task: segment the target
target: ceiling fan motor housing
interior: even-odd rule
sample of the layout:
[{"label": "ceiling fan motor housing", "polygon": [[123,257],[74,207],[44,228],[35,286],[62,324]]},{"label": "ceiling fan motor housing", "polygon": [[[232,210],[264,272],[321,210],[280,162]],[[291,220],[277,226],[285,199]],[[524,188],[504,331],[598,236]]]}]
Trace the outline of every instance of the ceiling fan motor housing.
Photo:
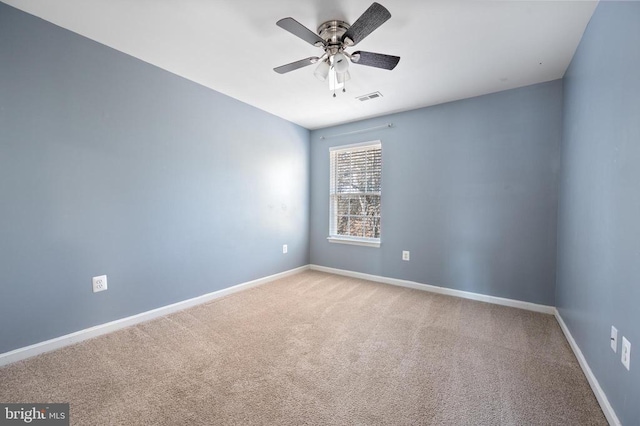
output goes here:
[{"label": "ceiling fan motor housing", "polygon": [[348,23],[338,20],[332,20],[325,22],[319,26],[317,32],[320,37],[321,38],[326,41],[326,50],[328,54],[334,54],[345,47],[343,44],[342,37],[350,27]]}]

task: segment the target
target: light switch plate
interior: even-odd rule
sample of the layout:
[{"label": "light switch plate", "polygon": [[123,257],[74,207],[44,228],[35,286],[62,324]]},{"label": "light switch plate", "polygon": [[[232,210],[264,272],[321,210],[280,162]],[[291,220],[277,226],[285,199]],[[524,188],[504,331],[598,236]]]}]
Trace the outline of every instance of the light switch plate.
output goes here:
[{"label": "light switch plate", "polygon": [[618,352],[617,351],[618,331],[613,325],[611,328],[610,346],[614,353]]},{"label": "light switch plate", "polygon": [[621,353],[622,351],[621,360],[622,364],[626,367],[627,370],[630,370],[630,343],[623,335],[622,340],[622,348]]}]

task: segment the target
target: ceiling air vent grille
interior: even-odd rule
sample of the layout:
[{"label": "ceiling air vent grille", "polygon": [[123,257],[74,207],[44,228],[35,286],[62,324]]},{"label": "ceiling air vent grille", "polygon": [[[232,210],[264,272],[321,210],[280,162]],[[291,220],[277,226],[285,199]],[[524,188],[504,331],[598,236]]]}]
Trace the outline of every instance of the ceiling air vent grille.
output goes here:
[{"label": "ceiling air vent grille", "polygon": [[366,101],[374,99],[381,98],[382,96],[383,95],[379,92],[375,92],[357,97],[355,98],[363,102]]}]

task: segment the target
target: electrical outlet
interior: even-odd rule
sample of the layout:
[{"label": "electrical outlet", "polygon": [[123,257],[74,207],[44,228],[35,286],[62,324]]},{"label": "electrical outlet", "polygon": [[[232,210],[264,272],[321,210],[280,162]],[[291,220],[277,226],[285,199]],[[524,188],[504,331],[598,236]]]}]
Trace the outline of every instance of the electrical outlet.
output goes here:
[{"label": "electrical outlet", "polygon": [[107,290],[107,278],[106,274],[101,276],[93,277],[92,281],[93,287],[93,291],[94,293]]},{"label": "electrical outlet", "polygon": [[613,325],[611,328],[610,346],[614,353],[618,352],[617,351],[618,331]]},{"label": "electrical outlet", "polygon": [[402,260],[405,261],[410,261],[410,251],[402,251]]},{"label": "electrical outlet", "polygon": [[627,370],[630,370],[630,343],[623,335],[622,340],[622,351],[621,360],[622,364],[626,367]]},{"label": "electrical outlet", "polygon": [[287,244],[285,244],[282,246],[282,250],[283,254],[284,254],[288,253],[288,248]]}]

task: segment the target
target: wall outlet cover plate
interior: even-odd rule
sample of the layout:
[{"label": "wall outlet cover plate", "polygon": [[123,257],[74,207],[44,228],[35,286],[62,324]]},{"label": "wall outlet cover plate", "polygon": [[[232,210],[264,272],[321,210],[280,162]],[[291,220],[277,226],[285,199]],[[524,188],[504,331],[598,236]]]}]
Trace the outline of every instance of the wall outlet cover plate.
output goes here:
[{"label": "wall outlet cover plate", "polygon": [[97,276],[92,278],[93,291],[94,293],[107,290],[107,276],[105,275],[100,275],[102,276]]}]

